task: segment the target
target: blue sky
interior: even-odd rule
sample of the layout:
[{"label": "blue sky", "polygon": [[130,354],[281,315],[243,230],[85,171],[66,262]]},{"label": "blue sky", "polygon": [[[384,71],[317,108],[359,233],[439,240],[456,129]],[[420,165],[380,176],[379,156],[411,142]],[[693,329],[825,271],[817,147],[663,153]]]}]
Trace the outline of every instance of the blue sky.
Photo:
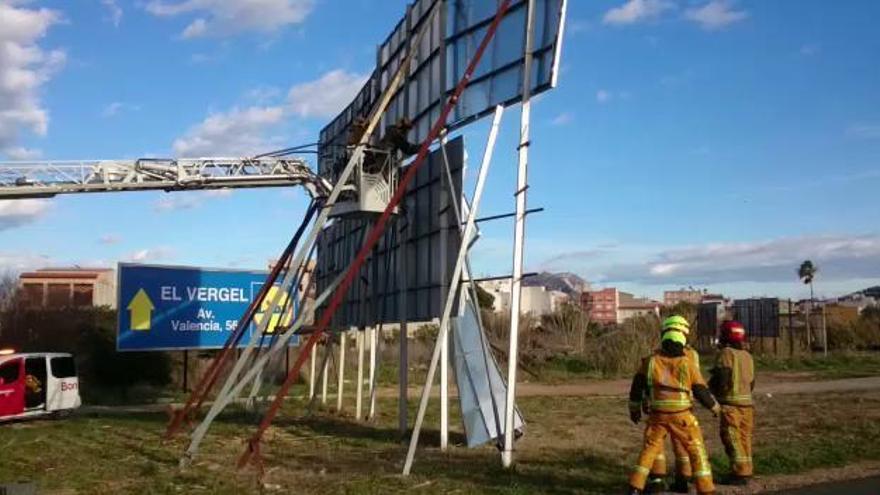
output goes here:
[{"label": "blue sky", "polygon": [[[880,33],[876,28],[880,5],[872,0],[827,3],[822,0],[735,1],[731,0],[575,0],[571,2],[559,87],[535,103],[529,203],[547,211],[529,218],[526,264],[529,270],[573,271],[593,282],[659,298],[664,289],[693,285],[736,296],[773,295],[800,297],[809,292],[794,277],[799,262],[810,257],[820,266],[817,292],[832,295],[880,283]],[[406,7],[403,0],[267,0],[259,2],[224,0],[78,1],[4,1],[0,8],[0,157],[57,159],[248,154],[315,140],[319,128],[342,107],[372,67],[375,47]],[[49,264],[113,264],[119,260],[261,269],[283,246],[306,207],[306,194],[298,190],[238,191],[230,193],[138,193],[60,197],[50,200],[0,203],[0,265],[17,269]],[[486,214],[512,211],[518,111],[508,110],[483,207]],[[512,223],[501,221],[485,228],[474,256],[477,271],[490,276],[510,272]],[[473,171],[486,134],[485,122],[467,130]]]}]

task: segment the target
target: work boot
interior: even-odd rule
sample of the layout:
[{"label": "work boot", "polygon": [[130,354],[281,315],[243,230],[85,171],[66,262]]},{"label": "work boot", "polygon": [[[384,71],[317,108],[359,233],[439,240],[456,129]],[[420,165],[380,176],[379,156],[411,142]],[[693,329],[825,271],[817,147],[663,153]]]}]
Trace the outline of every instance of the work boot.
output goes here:
[{"label": "work boot", "polygon": [[676,476],[669,490],[675,493],[682,493],[686,494],[689,493],[688,480],[685,478]]},{"label": "work boot", "polygon": [[643,493],[652,494],[656,494],[665,492],[667,488],[665,479],[662,477],[651,477],[647,482],[646,487]]},{"label": "work boot", "polygon": [[643,490],[630,486],[629,486],[626,493],[629,495],[643,495]]},{"label": "work boot", "polygon": [[749,479],[750,478],[736,475],[732,475],[729,480],[729,485],[736,486],[745,486],[749,484]]}]

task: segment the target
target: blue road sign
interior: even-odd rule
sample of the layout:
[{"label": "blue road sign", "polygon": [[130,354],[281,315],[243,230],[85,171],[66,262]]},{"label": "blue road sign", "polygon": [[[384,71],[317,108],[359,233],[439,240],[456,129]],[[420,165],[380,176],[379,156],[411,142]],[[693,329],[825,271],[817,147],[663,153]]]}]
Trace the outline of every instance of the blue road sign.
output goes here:
[{"label": "blue road sign", "polygon": [[[267,272],[215,270],[186,267],[176,267],[120,263],[118,269],[118,319],[117,350],[122,351],[135,351],[213,349],[222,348],[225,344],[252,300],[257,296],[267,276]],[[268,315],[268,303],[257,311],[254,319],[257,324],[264,318],[270,318],[269,331],[273,331],[279,325],[289,324],[293,317],[293,308],[281,315],[280,308],[274,314]],[[257,325],[251,324],[241,341],[242,346],[246,345]],[[268,335],[263,341],[269,343]]]}]

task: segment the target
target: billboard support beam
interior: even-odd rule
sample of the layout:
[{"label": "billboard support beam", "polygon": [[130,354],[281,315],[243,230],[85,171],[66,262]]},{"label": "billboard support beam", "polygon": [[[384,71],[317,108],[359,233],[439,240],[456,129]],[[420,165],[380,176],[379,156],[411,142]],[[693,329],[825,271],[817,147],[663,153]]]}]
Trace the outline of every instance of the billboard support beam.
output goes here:
[{"label": "billboard support beam", "polygon": [[402,475],[408,476],[410,474],[418,441],[438,363],[443,340],[447,338],[446,330],[454,301],[459,288],[463,264],[470,244],[465,240],[470,239],[475,227],[474,221],[476,217],[493,153],[503,111],[503,107],[499,106],[496,111],[481,165],[474,193],[473,203],[469,212],[463,236],[463,241],[460,245],[455,265],[451,273],[451,279],[441,319],[440,328],[420,401],[419,408]]},{"label": "billboard support beam", "polygon": [[347,335],[345,331],[339,333],[340,344],[339,342],[340,347],[337,380],[337,404],[336,408],[338,412],[342,412],[343,404],[344,382],[346,351],[346,339]]},{"label": "billboard support beam", "polygon": [[527,10],[526,36],[523,78],[520,135],[516,194],[516,217],[514,231],[513,276],[511,283],[510,326],[509,340],[507,398],[505,406],[504,437],[504,445],[502,453],[502,463],[505,468],[510,468],[513,463],[513,452],[516,379],[518,356],[518,339],[521,301],[521,286],[522,282],[526,209],[527,180],[530,139],[530,126],[532,54],[534,40],[535,0],[529,0]]},{"label": "billboard support beam", "polygon": [[[409,224],[408,220],[402,229],[400,225],[395,225],[400,241],[400,246],[397,263],[399,282],[398,302],[400,318],[398,337],[399,341],[398,385],[399,389],[398,405],[399,433],[402,439],[406,434],[408,427],[408,344],[407,298],[408,284],[407,269],[405,261],[410,235]],[[404,212],[404,216],[398,217],[396,224],[400,224],[400,218],[408,218]]]},{"label": "billboard support beam", "polygon": [[[325,358],[322,371],[322,386],[321,401],[322,405],[326,405],[327,402],[328,390],[329,359]],[[332,341],[327,340],[324,344],[325,352],[329,357],[332,352]]]},{"label": "billboard support beam", "polygon": [[362,421],[363,384],[364,376],[363,370],[364,366],[364,344],[366,329],[359,329],[356,334],[357,348],[358,352],[357,369],[356,402],[356,417],[357,421]]}]

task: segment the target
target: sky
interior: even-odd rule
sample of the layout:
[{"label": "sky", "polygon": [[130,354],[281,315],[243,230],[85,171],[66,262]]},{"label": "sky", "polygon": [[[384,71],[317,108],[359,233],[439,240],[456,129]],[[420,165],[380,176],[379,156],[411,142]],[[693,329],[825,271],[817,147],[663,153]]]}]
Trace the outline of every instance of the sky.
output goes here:
[{"label": "sky", "polygon": [[[574,0],[570,2],[558,88],[539,96],[533,107],[528,202],[546,210],[527,219],[526,270],[570,271],[582,275],[596,287],[614,287],[659,299],[665,289],[693,286],[736,297],[758,296],[805,297],[810,292],[795,276],[799,262],[809,258],[819,267],[816,294],[832,296],[880,284],[880,29],[880,3],[873,0],[830,2],[823,0]],[[375,48],[405,11],[405,0],[0,0],[0,158],[15,160],[249,155],[316,140],[320,128],[345,106],[375,64]],[[307,193],[294,189],[172,193],[151,192],[65,196],[48,199],[0,202],[0,269],[15,270],[57,265],[111,266],[120,261],[236,268],[264,268],[283,248],[307,207]],[[515,106],[506,112],[481,211],[488,214],[513,212],[519,113]],[[513,222],[505,220],[486,225],[472,255],[476,271],[483,276],[511,273]],[[466,129],[472,180],[487,134],[486,121]]]}]

